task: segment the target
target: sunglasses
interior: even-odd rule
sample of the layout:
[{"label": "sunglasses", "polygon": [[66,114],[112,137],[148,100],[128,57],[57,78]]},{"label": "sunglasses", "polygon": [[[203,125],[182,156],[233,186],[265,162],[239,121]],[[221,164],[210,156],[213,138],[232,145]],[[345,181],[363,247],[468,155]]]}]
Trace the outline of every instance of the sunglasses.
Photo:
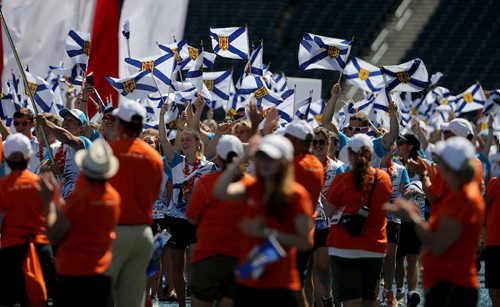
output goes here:
[{"label": "sunglasses", "polygon": [[18,126],[21,125],[25,127],[26,126],[32,122],[31,120],[26,120],[21,122],[17,121],[13,121],[14,126]]},{"label": "sunglasses", "polygon": [[102,121],[114,121],[116,118],[114,116],[110,115],[104,115],[102,119],[104,120]]},{"label": "sunglasses", "polygon": [[350,131],[360,132],[364,129],[366,129],[369,127],[357,127],[347,126],[346,129]]},{"label": "sunglasses", "polygon": [[321,140],[312,140],[312,145],[315,146],[319,145],[322,146],[326,144],[326,141],[323,139],[319,139]]}]

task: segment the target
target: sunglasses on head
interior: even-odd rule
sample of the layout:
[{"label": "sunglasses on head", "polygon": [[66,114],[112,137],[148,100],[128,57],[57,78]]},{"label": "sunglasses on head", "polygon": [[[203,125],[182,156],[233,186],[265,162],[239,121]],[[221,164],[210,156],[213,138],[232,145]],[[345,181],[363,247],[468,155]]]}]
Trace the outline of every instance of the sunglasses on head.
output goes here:
[{"label": "sunglasses on head", "polygon": [[318,145],[322,146],[326,144],[326,141],[323,139],[319,139],[321,140],[312,140],[312,145],[314,146]]},{"label": "sunglasses on head", "polygon": [[13,122],[14,126],[20,126],[18,125],[26,126],[32,122],[31,120],[25,120],[21,122],[17,121],[14,120]]},{"label": "sunglasses on head", "polygon": [[366,129],[369,127],[357,127],[347,126],[346,129],[350,131],[360,132],[364,129]]}]

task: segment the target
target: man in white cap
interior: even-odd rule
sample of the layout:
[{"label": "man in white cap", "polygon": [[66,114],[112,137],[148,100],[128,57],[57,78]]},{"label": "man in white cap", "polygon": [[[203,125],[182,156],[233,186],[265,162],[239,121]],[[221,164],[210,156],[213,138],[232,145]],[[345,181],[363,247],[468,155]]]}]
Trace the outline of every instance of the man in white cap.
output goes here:
[{"label": "man in white cap", "polygon": [[16,133],[8,136],[4,144],[4,154],[6,162],[12,172],[0,181],[0,220],[1,238],[0,261],[0,305],[27,304],[35,304],[33,293],[25,284],[26,278],[23,269],[25,260],[27,256],[30,244],[34,244],[37,251],[45,282],[42,286],[48,289],[48,298],[52,297],[55,284],[55,270],[51,248],[45,230],[45,214],[43,201],[38,192],[38,188],[40,180],[38,176],[28,170],[28,164],[33,155],[32,146],[28,137],[20,133]]},{"label": "man in white cap", "polygon": [[443,134],[443,138],[446,140],[451,137],[456,136],[460,136],[466,138],[470,141],[474,138],[474,131],[472,126],[468,120],[461,118],[456,118],[447,123],[442,123],[440,126]]},{"label": "man in white cap", "polygon": [[[286,126],[285,131],[285,136],[292,142],[294,149],[294,166],[295,180],[305,188],[309,193],[313,207],[312,226],[317,214],[317,205],[324,183],[325,176],[323,164],[318,159],[310,150],[312,141],[314,136],[314,132],[311,126],[305,120],[296,120]],[[308,301],[308,305],[312,305],[313,301],[312,270],[308,269],[311,259],[311,251],[299,251],[297,257],[297,263],[303,287],[303,299]],[[310,243],[312,248],[314,244],[314,226],[310,231]],[[304,307],[307,304],[303,303]]]},{"label": "man in white cap", "polygon": [[117,174],[110,181],[111,185],[117,190],[121,198],[121,213],[117,229],[117,237],[113,245],[113,258],[110,269],[113,283],[112,292],[115,306],[143,306],[145,301],[146,271],[152,250],[153,238],[152,231],[149,225],[153,224],[152,217],[152,207],[159,194],[163,173],[163,163],[160,154],[148,144],[139,138],[143,128],[143,123],[146,116],[146,109],[139,103],[132,100],[126,100],[121,102],[118,108],[112,111],[112,115],[117,118],[118,122],[116,126],[118,139],[111,144],[114,154],[118,159],[121,166]]},{"label": "man in white cap", "polygon": [[87,117],[83,112],[77,109],[70,109],[64,108],[58,113],[64,120],[61,127],[50,121],[42,114],[37,115],[36,119],[38,124],[42,125],[48,133],[52,133],[64,146],[60,146],[54,158],[64,181],[61,193],[62,197],[66,199],[73,190],[75,186],[80,172],[78,167],[75,162],[74,158],[76,151],[83,149],[87,149],[92,142],[81,134],[87,123]]},{"label": "man in white cap", "polygon": [[[232,304],[234,297],[236,284],[233,270],[238,263],[242,233],[240,226],[246,207],[245,202],[227,202],[216,198],[212,192],[215,184],[222,173],[231,162],[243,155],[243,146],[239,138],[233,135],[223,135],[217,145],[217,164],[221,166],[221,171],[206,174],[200,177],[186,210],[186,216],[190,222],[197,225],[197,237],[198,241],[192,257],[191,270],[192,305],[211,307],[215,301]],[[233,181],[249,182],[252,178],[244,172],[243,168],[238,168],[239,172],[234,176]]]},{"label": "man in white cap", "polygon": [[104,274],[110,265],[112,256],[111,249],[112,243],[116,235],[115,231],[120,213],[120,197],[117,192],[106,180],[115,175],[119,167],[118,159],[114,156],[110,147],[104,140],[99,139],[86,150],[81,150],[76,153],[75,158],[76,163],[81,170],[84,181],[76,187],[66,201],[62,199],[58,188],[59,184],[52,173],[42,173],[41,194],[44,200],[47,216],[47,234],[52,244],[57,244],[56,266],[58,275],[57,282],[57,293],[54,301],[57,306],[68,306],[75,305],[75,297],[78,297],[78,306],[106,306],[111,288],[111,278]]}]

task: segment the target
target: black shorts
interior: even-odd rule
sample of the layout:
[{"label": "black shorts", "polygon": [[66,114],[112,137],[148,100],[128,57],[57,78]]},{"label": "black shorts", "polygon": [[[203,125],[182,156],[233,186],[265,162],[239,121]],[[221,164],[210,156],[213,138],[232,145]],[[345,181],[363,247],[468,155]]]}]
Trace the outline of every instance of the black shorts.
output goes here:
[{"label": "black shorts", "polygon": [[[28,244],[21,244],[0,249],[0,305],[28,304],[29,300],[26,293],[25,278],[23,267],[26,257],[28,249]],[[54,261],[50,245],[38,244],[34,244],[37,250],[40,263],[43,273],[48,296],[50,298],[54,297],[56,276]]]},{"label": "black shorts", "polygon": [[402,221],[401,226],[400,237],[398,245],[397,254],[396,258],[401,258],[406,256],[409,254],[413,254],[418,255],[421,250],[422,244],[419,238],[414,229],[413,223],[403,222]]},{"label": "black shorts", "polygon": [[312,254],[312,250],[307,250],[305,251],[297,251],[297,256],[296,260],[297,264],[297,269],[298,271],[301,284],[301,287],[305,286],[304,285],[305,278],[308,272],[309,268],[309,264]]},{"label": "black shorts", "polygon": [[54,306],[90,306],[103,307],[107,306],[108,299],[111,288],[111,277],[104,275],[78,276],[68,276],[58,275],[57,280],[57,291]]},{"label": "black shorts", "polygon": [[386,229],[387,239],[388,243],[394,243],[398,244],[400,239],[401,227],[401,223],[389,222],[388,221]]},{"label": "black shorts", "polygon": [[485,288],[490,289],[500,289],[500,245],[495,245],[491,246],[486,246],[484,253],[485,267]]},{"label": "black shorts", "polygon": [[299,292],[286,289],[282,289],[276,288],[270,289],[252,288],[238,285],[236,291],[234,307],[253,307],[258,306],[262,307],[279,306],[295,307],[299,305],[298,304]]},{"label": "black shorts", "polygon": [[478,299],[478,289],[458,287],[447,281],[438,282],[438,283],[426,292],[425,299],[425,307],[450,307],[454,306],[469,307],[476,307]]},{"label": "black shorts", "polygon": [[215,255],[191,264],[191,290],[193,295],[198,299],[205,302],[211,302],[220,300],[224,297],[227,298],[234,299],[236,288],[236,284],[234,272],[238,262],[238,258],[224,255]]},{"label": "black shorts", "polygon": [[327,238],[329,234],[330,228],[326,228],[322,229],[315,229],[314,238],[314,245],[313,249],[314,251],[320,247],[325,247],[326,245]]},{"label": "black shorts", "polygon": [[330,256],[332,271],[332,276],[333,286],[336,295],[341,302],[343,301],[356,299],[371,300],[376,300],[378,296],[378,287],[380,280],[383,266],[384,258],[346,258],[334,256]]},{"label": "black shorts", "polygon": [[190,245],[197,242],[196,231],[196,226],[190,223],[185,219],[169,217],[165,217],[165,224],[167,231],[171,234],[171,238],[167,241],[166,245],[171,248],[184,249]]}]

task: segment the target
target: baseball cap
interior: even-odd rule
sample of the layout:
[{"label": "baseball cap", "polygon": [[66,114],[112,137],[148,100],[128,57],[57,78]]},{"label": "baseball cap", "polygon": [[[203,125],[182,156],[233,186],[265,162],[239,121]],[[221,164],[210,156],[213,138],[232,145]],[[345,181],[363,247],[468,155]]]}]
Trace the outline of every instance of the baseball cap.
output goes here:
[{"label": "baseball cap", "polygon": [[279,135],[270,134],[262,138],[261,142],[256,152],[262,152],[270,157],[275,160],[284,158],[290,162],[293,158],[294,151],[292,143],[286,137]]},{"label": "baseball cap", "polygon": [[70,109],[64,108],[60,110],[59,115],[63,118],[68,115],[71,115],[75,118],[80,121],[81,125],[86,125],[87,123],[87,118],[85,114],[81,110],[77,109]]},{"label": "baseball cap", "polygon": [[456,136],[450,138],[445,141],[441,141],[436,144],[434,151],[434,155],[448,166],[455,171],[460,171],[466,162],[475,157],[476,151],[473,145],[465,138],[460,136]]},{"label": "baseball cap", "polygon": [[142,123],[146,117],[146,109],[139,102],[132,100],[125,100],[120,103],[120,104],[118,108],[113,110],[111,114],[116,117],[117,117],[122,120],[129,123],[132,122],[132,118],[135,114],[142,117]]},{"label": "baseball cap", "polygon": [[239,158],[243,153],[244,149],[242,143],[239,138],[233,135],[225,135],[220,138],[220,139],[216,147],[217,155],[224,160],[227,161],[229,153],[234,152]]},{"label": "baseball cap", "polygon": [[7,160],[14,153],[21,153],[25,160],[33,156],[33,150],[29,138],[24,135],[19,133],[15,133],[8,136],[6,140],[3,145],[4,154]]},{"label": "baseball cap", "polygon": [[443,123],[439,126],[443,132],[445,131],[449,131],[453,133],[453,134],[457,136],[466,137],[474,133],[472,126],[468,121],[462,118],[456,118],[454,119],[448,123]]},{"label": "baseball cap", "polygon": [[314,132],[310,124],[303,120],[295,120],[286,126],[285,130],[285,134],[287,134],[297,138],[301,140],[312,140],[313,136],[314,136]]},{"label": "baseball cap", "polygon": [[112,150],[108,143],[102,139],[98,139],[92,143],[89,149],[83,149],[76,152],[74,160],[76,164],[83,172],[89,178],[100,180],[111,178],[117,173],[119,166],[119,161],[113,154]]},{"label": "baseball cap", "polygon": [[415,150],[419,150],[421,145],[420,142],[416,136],[412,133],[406,133],[404,134],[399,136],[398,139],[401,139],[405,141],[408,145],[412,145]]},{"label": "baseball cap", "polygon": [[349,148],[353,151],[357,153],[363,147],[368,147],[372,152],[373,150],[373,142],[371,138],[365,134],[356,134],[349,140],[348,147]]}]

